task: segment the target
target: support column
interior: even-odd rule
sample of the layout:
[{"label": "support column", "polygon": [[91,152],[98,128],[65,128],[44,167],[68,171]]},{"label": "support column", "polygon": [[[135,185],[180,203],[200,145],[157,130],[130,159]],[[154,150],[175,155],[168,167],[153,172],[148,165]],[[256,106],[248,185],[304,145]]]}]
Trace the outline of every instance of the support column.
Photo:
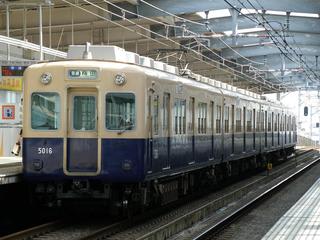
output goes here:
[{"label": "support column", "polygon": [[49,48],[52,48],[52,13],[51,4],[49,7]]},{"label": "support column", "polygon": [[[6,31],[7,37],[10,37],[10,20],[9,5],[6,5]],[[7,44],[7,59],[9,62],[10,58],[10,46],[11,45]]]},{"label": "support column", "polygon": [[233,45],[237,45],[238,26],[238,20],[239,12],[235,9],[229,9],[232,19],[232,38],[233,36],[232,41]]},{"label": "support column", "polygon": [[74,9],[75,8],[71,7],[71,44],[74,45]]},{"label": "support column", "polygon": [[40,60],[41,62],[44,58],[43,57],[43,33],[42,29],[43,31],[42,26],[42,5],[39,5],[39,37],[40,53]]},{"label": "support column", "polygon": [[27,10],[24,6],[23,13],[23,40],[26,41],[27,39],[26,40],[27,30]]}]

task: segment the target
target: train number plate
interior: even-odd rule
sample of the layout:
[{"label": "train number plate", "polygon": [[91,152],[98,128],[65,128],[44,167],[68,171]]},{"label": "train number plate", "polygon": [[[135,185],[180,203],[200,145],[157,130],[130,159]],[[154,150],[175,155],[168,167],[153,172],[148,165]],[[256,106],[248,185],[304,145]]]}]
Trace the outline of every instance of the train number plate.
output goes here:
[{"label": "train number plate", "polygon": [[50,147],[38,147],[38,150],[37,148],[38,155],[51,155],[53,153],[53,149]]}]

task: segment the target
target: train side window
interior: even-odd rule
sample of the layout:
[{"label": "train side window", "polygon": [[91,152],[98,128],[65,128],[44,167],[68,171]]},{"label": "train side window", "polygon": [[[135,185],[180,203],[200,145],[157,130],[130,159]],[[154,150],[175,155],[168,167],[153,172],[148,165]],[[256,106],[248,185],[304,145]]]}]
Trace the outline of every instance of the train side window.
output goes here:
[{"label": "train side window", "polygon": [[290,127],[291,123],[291,115],[288,116],[287,127],[287,131],[290,131],[291,129],[291,125]]},{"label": "train side window", "polygon": [[246,119],[247,123],[247,132],[252,132],[252,110],[247,109],[249,110],[247,110],[247,115]]},{"label": "train side window", "polygon": [[186,132],[186,100],[179,99],[175,99],[174,108],[175,109],[174,114],[174,130],[175,134],[185,134]]},{"label": "train side window", "polygon": [[[296,119],[294,115],[292,118],[292,131],[295,131],[296,127]],[[318,122],[318,126],[319,128],[319,124]]]},{"label": "train side window", "polygon": [[189,107],[188,128],[189,133],[193,135],[194,134],[194,130],[195,112],[194,114],[195,110],[195,99],[192,97],[190,97],[189,102]]},{"label": "train side window", "polygon": [[163,100],[163,130],[168,130],[169,128],[169,118],[170,102],[170,94],[168,93],[164,93]]},{"label": "train side window", "polygon": [[229,110],[229,106],[225,106],[224,109],[224,120],[225,124],[224,129],[225,133],[229,133],[229,113],[230,115]]},{"label": "train side window", "polygon": [[109,130],[130,130],[134,129],[136,120],[135,105],[135,95],[132,93],[108,93],[106,96],[106,128]]},{"label": "train side window", "polygon": [[59,129],[60,125],[60,97],[58,93],[50,93],[48,92],[44,93],[38,92],[36,93],[32,93],[31,100],[32,105],[31,106],[31,125],[32,129],[39,130],[55,130]]},{"label": "train side window", "polygon": [[216,133],[221,133],[221,106],[219,105],[217,105],[216,122]]},{"label": "train side window", "polygon": [[260,132],[261,128],[260,124],[261,120],[261,112],[259,111],[258,110],[256,114],[257,114],[256,130],[256,132]]},{"label": "train side window", "polygon": [[214,102],[212,101],[210,101],[209,113],[208,120],[208,128],[210,129],[210,133],[213,133],[214,125],[213,127],[214,123],[213,125],[214,119]]},{"label": "train side window", "polygon": [[257,131],[256,118],[257,118],[256,113],[256,109],[253,109],[253,121],[252,119],[253,125],[253,131],[256,132]]},{"label": "train side window", "polygon": [[159,133],[159,96],[157,95],[153,97],[153,133],[156,135],[160,134]]},{"label": "train side window", "polygon": [[284,127],[284,131],[287,131],[287,115],[285,115]]},{"label": "train side window", "polygon": [[181,114],[182,114],[181,118],[182,124],[181,128],[182,128],[181,130],[182,134],[186,134],[186,100],[182,100],[181,103]]},{"label": "train side window", "polygon": [[274,132],[277,132],[278,130],[278,114],[275,115],[274,126]]},{"label": "train side window", "polygon": [[268,113],[268,117],[267,122],[268,126],[267,124],[267,131],[270,132],[271,132],[271,125],[272,127],[271,120],[271,113]]},{"label": "train side window", "polygon": [[261,128],[260,129],[261,132],[265,132],[265,115],[264,111],[261,111],[260,115],[261,113],[261,117],[260,121],[261,119],[260,124]]},{"label": "train side window", "polygon": [[178,127],[179,121],[178,122],[179,114],[179,99],[176,99],[174,103],[174,133],[177,134],[178,134],[179,130],[178,132],[179,125]]},{"label": "train side window", "polygon": [[198,133],[203,134],[207,133],[206,132],[207,124],[207,103],[199,103],[198,106]]},{"label": "train side window", "polygon": [[96,97],[94,96],[74,96],[73,101],[73,128],[76,130],[83,130],[87,131],[94,130],[96,127]]},{"label": "train side window", "polygon": [[236,115],[235,113],[236,121],[236,127],[235,132],[241,132],[241,114],[242,116],[241,111],[242,111],[241,108],[236,108]]}]

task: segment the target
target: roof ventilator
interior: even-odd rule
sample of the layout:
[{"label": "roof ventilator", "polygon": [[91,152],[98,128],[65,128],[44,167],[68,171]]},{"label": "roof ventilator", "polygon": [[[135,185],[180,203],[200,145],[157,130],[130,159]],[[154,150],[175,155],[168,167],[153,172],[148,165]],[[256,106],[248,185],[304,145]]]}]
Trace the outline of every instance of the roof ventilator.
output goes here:
[{"label": "roof ventilator", "polygon": [[91,53],[90,49],[89,49],[91,44],[88,42],[86,42],[85,50],[83,54],[83,59],[92,59],[92,53]]}]

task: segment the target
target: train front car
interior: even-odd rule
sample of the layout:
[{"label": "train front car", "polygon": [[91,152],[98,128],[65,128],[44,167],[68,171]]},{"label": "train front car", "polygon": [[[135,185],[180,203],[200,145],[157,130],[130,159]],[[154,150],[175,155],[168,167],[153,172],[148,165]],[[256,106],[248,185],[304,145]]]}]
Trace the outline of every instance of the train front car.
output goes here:
[{"label": "train front car", "polygon": [[146,128],[147,121],[144,113],[145,107],[145,87],[144,75],[137,66],[123,63],[87,60],[67,61],[42,63],[31,66],[25,71],[24,108],[23,155],[24,167],[24,178],[29,182],[32,189],[32,195],[42,202],[51,205],[58,205],[65,203],[69,199],[80,199],[101,200],[106,203],[113,198],[119,198],[124,199],[123,193],[126,192],[126,182],[135,183],[143,180],[144,174],[143,166],[146,156]]}]

